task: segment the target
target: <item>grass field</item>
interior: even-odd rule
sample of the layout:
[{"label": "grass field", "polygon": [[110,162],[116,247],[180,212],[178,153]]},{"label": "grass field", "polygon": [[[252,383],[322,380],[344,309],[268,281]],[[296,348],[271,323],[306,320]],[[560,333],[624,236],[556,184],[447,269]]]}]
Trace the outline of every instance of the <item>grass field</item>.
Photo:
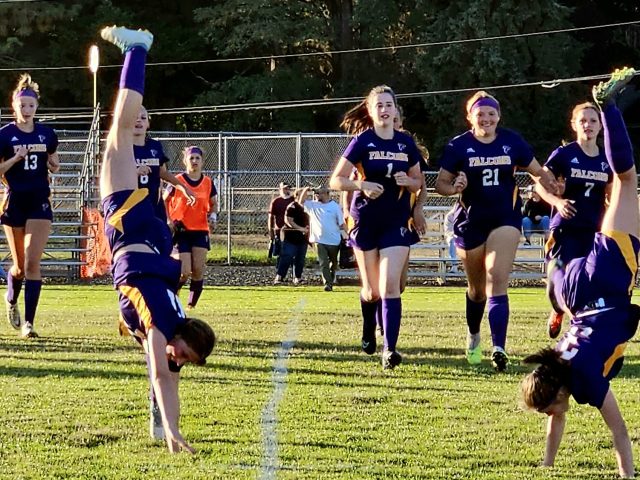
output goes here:
[{"label": "grass field", "polygon": [[[215,479],[462,479],[616,479],[616,468],[609,432],[595,409],[573,404],[555,469],[537,468],[543,452],[545,418],[518,408],[518,384],[526,369],[516,364],[523,356],[548,343],[543,324],[548,309],[541,289],[511,289],[511,325],[508,348],[515,364],[507,374],[494,374],[486,360],[480,368],[469,368],[463,357],[465,324],[463,319],[464,291],[459,288],[410,288],[404,295],[404,320],[399,345],[406,361],[393,372],[382,372],[378,356],[368,357],[359,351],[360,326],[356,287],[338,287],[330,294],[317,287],[247,288],[207,288],[196,313],[215,327],[221,342],[205,368],[185,367],[181,380],[182,432],[199,453],[172,456],[148,437],[147,380],[142,354],[132,340],[116,336],[116,293],[108,287],[48,286],[43,290],[37,327],[43,338],[32,341],[20,340],[4,321],[0,329],[0,478],[13,479]],[[640,425],[640,367],[638,344],[631,343],[625,367],[613,384],[632,437],[637,460]],[[484,346],[489,345],[487,321],[483,323]]]}]

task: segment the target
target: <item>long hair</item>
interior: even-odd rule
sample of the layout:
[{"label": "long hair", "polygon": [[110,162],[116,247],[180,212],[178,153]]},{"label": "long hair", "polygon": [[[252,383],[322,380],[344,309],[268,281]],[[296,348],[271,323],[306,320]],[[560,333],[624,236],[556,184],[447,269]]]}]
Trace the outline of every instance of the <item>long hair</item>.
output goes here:
[{"label": "long hair", "polygon": [[373,96],[384,93],[388,93],[392,96],[394,104],[397,108],[397,102],[395,93],[388,85],[381,85],[372,88],[364,99],[357,105],[346,112],[340,125],[340,126],[348,135],[356,135],[368,129],[373,127],[373,121],[369,115],[367,106],[369,101]]},{"label": "long hair", "polygon": [[551,348],[547,347],[534,354],[527,357],[522,362],[526,364],[538,364],[538,367],[524,378],[521,384],[522,399],[526,407],[538,411],[543,410],[553,403],[562,387],[569,389],[571,369],[568,362],[560,358],[561,353]]},{"label": "long hair", "polygon": [[12,93],[12,101],[16,98],[19,93],[25,90],[30,90],[34,92],[38,101],[40,97],[39,90],[39,85],[32,80],[31,76],[27,73],[23,73],[19,79],[16,87]]}]

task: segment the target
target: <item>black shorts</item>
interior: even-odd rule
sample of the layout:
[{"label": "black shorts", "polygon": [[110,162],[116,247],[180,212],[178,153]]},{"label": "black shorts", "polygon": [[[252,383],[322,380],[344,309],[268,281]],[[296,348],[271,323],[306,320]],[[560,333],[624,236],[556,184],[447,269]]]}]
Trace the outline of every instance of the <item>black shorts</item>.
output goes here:
[{"label": "black shorts", "polygon": [[52,221],[53,217],[51,204],[49,196],[49,192],[20,192],[8,191],[2,203],[2,213],[0,216],[0,224],[12,227],[24,227],[29,219],[40,219]]}]

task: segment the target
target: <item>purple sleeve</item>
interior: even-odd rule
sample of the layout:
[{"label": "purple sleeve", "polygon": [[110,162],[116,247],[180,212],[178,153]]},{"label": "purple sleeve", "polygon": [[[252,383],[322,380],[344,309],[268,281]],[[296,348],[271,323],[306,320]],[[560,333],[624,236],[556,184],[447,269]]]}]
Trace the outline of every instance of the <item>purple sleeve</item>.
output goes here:
[{"label": "purple sleeve", "polygon": [[362,152],[361,143],[358,141],[360,137],[359,135],[353,138],[345,150],[342,156],[346,158],[353,164],[356,165],[360,163],[362,159]]},{"label": "purple sleeve", "polygon": [[213,183],[213,179],[211,182],[211,187],[210,198],[217,196],[218,193],[214,181]]},{"label": "purple sleeve", "polygon": [[160,166],[165,165],[169,162],[169,158],[166,155],[163,148],[162,144],[159,140],[158,143],[158,147],[160,151],[159,154],[159,162]]},{"label": "purple sleeve", "polygon": [[421,171],[425,171],[422,167],[423,159],[421,154],[413,138],[411,138],[408,155],[409,163],[409,168],[410,168],[419,163]]},{"label": "purple sleeve", "polygon": [[445,146],[443,154],[440,160],[440,168],[441,168],[455,175],[462,170],[462,162],[460,157],[457,153],[453,143],[450,143]]},{"label": "purple sleeve", "polygon": [[544,165],[556,176],[566,176],[563,168],[562,161],[562,157],[561,153],[562,151],[561,146],[552,152],[547,160]]},{"label": "purple sleeve", "polygon": [[59,143],[57,135],[52,129],[47,144],[47,152],[48,154],[52,154],[56,152],[57,151],[58,143]]},{"label": "purple sleeve", "polygon": [[517,155],[516,159],[516,163],[519,167],[524,168],[528,167],[531,163],[535,157],[532,149],[528,143],[519,135],[517,135],[518,141]]}]

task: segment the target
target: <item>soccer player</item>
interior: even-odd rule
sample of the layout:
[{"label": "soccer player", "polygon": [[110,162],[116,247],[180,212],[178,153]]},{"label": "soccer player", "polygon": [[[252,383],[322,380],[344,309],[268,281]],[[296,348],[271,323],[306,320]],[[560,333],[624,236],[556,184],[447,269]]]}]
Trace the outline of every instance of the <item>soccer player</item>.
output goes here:
[{"label": "soccer player", "polygon": [[593,88],[594,99],[602,108],[601,116],[604,132],[606,158],[614,174],[610,203],[588,256],[574,259],[564,266],[558,258],[550,262],[548,293],[552,305],[571,316],[571,326],[553,349],[547,348],[526,358],[525,363],[540,364],[534,371],[526,376],[521,385],[524,403],[530,408],[548,415],[546,442],[543,465],[550,466],[554,464],[564,429],[571,395],[580,404],[588,404],[597,407],[611,432],[620,476],[626,478],[634,477],[631,442],[617,402],[610,386],[610,381],[621,370],[625,346],[636,332],[640,315],[640,307],[631,303],[631,295],[638,267],[637,255],[640,248],[640,214],[637,195],[637,175],[630,142],[622,116],[614,102],[616,95],[635,73],[630,67],[614,72],[609,80]]},{"label": "soccer player", "polygon": [[488,316],[493,342],[492,364],[497,371],[506,371],[508,359],[505,349],[509,316],[509,303],[507,293],[508,282],[519,240],[522,220],[521,201],[515,179],[515,170],[519,168],[546,183],[548,189],[555,192],[557,183],[551,174],[544,171],[536,160],[528,144],[514,131],[497,127],[501,117],[501,106],[494,97],[480,90],[467,101],[466,110],[471,129],[451,140],[444,150],[436,183],[436,192],[446,196],[460,194],[454,225],[454,233],[458,256],[462,261],[467,278],[466,317],[468,328],[466,355],[469,364],[481,364],[480,325],[488,297]]},{"label": "soccer player", "polygon": [[[382,365],[384,369],[392,369],[401,363],[402,357],[396,349],[401,320],[401,301],[400,294],[401,276],[413,238],[410,234],[409,225],[411,214],[411,194],[418,191],[423,181],[420,169],[420,153],[412,137],[405,133],[394,130],[393,124],[397,108],[396,96],[389,86],[379,86],[372,89],[364,100],[346,113],[342,125],[348,131],[357,131],[361,132],[353,138],[335,168],[330,181],[331,189],[354,192],[350,208],[349,228],[350,242],[354,249],[362,282],[360,299],[363,319],[362,348],[368,355],[376,352],[376,310],[381,302],[384,333],[384,346],[382,354]],[[358,171],[358,179],[349,178],[354,168]]]},{"label": "soccer player", "polygon": [[[58,138],[52,129],[34,121],[39,102],[39,87],[28,74],[22,74],[12,95],[12,106],[16,120],[0,129],[0,173],[6,186],[5,196],[0,217],[11,253],[13,263],[7,274],[7,292],[5,297],[7,318],[12,327],[20,331],[24,338],[38,337],[33,327],[42,285],[40,263],[49,235],[53,216],[50,199],[49,173],[59,171],[59,161],[57,152]],[[24,282],[24,293],[25,315],[23,323],[17,303]]]},{"label": "soccer player", "polygon": [[180,263],[170,257],[171,239],[169,227],[154,215],[153,206],[148,189],[139,189],[133,150],[133,134],[135,121],[142,105],[146,56],[154,37],[147,31],[136,31],[114,26],[104,28],[101,32],[102,38],[121,48],[124,54],[124,61],[112,124],[108,134],[100,176],[100,187],[105,223],[105,234],[108,238],[113,260],[112,269],[115,287],[118,291],[121,316],[132,336],[141,343],[147,352],[149,373],[160,411],[169,452],[184,450],[193,453],[194,449],[180,435],[178,387],[179,371],[184,363],[204,364],[215,343],[215,336],[211,328],[203,321],[186,317],[176,293],[180,272]]},{"label": "soccer player", "polygon": [[[183,162],[187,171],[176,176],[177,180],[182,189],[174,188],[170,185],[165,191],[165,199],[169,216],[174,226],[174,241],[181,264],[181,273],[179,289],[191,278],[187,309],[195,308],[203,290],[207,253],[210,249],[210,223],[213,229],[217,220],[217,192],[215,186],[210,178],[202,173],[203,163],[203,150],[196,146],[189,146],[183,152]],[[192,203],[184,192],[187,188],[194,193],[196,201]]]},{"label": "soccer player", "polygon": [[[572,113],[571,126],[576,134],[576,141],[555,149],[543,167],[552,172],[565,188],[561,195],[554,195],[538,184],[537,191],[546,202],[553,206],[554,212],[550,225],[550,236],[547,245],[547,262],[554,258],[559,258],[565,265],[575,258],[586,256],[592,248],[595,235],[600,229],[605,210],[605,197],[610,194],[612,178],[612,173],[604,153],[595,142],[602,127],[598,108],[594,103],[586,102],[575,106]],[[548,334],[551,338],[555,338],[561,333],[563,313],[552,310],[547,321]]]},{"label": "soccer player", "polygon": [[161,180],[176,187],[186,196],[191,204],[195,201],[194,193],[188,187],[178,182],[176,178],[167,168],[168,159],[165,155],[161,142],[147,136],[147,132],[150,125],[149,115],[145,107],[141,106],[134,128],[134,153],[138,176],[138,188],[148,188],[150,197],[154,206],[154,210],[157,217],[166,222],[167,218],[166,210],[161,191]]}]

